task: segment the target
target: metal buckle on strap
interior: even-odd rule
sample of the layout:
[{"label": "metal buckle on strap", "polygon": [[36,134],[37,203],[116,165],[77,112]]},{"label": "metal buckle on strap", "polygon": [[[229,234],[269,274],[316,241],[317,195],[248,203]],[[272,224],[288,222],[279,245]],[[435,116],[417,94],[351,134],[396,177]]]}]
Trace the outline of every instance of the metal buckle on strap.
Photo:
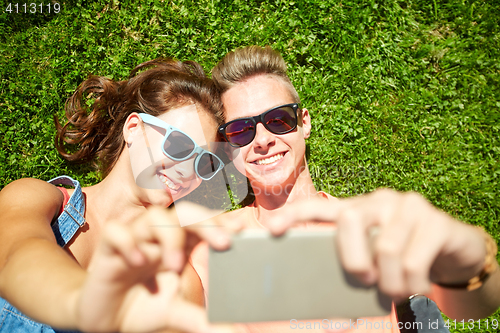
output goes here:
[{"label": "metal buckle on strap", "polygon": [[[86,222],[85,218],[80,213],[76,208],[76,207],[69,202],[65,205],[65,210],[71,218],[78,224],[80,228],[84,226]],[[83,219],[83,223],[79,223],[78,220],[73,217],[66,209],[67,206],[71,206],[78,214]]]}]

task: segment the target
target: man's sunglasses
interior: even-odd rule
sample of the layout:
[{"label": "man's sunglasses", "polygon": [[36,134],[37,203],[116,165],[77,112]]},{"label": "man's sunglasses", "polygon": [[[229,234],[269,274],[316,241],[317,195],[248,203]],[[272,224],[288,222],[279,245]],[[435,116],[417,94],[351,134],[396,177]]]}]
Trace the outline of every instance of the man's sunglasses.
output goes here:
[{"label": "man's sunglasses", "polygon": [[235,119],[223,125],[219,129],[219,131],[230,145],[234,147],[241,147],[247,145],[252,142],[256,134],[256,127],[258,123],[262,123],[265,128],[272,133],[277,134],[284,134],[293,131],[297,126],[297,114],[298,104],[293,103],[279,106],[271,109],[259,115],[252,117]]},{"label": "man's sunglasses", "polygon": [[214,177],[216,173],[224,167],[224,164],[220,158],[214,154],[200,147],[190,136],[179,129],[166,123],[158,118],[141,112],[139,115],[143,122],[166,130],[162,145],[161,145],[163,154],[173,160],[178,161],[186,160],[195,154],[197,154],[194,164],[194,168],[197,175],[204,180],[209,180]]}]

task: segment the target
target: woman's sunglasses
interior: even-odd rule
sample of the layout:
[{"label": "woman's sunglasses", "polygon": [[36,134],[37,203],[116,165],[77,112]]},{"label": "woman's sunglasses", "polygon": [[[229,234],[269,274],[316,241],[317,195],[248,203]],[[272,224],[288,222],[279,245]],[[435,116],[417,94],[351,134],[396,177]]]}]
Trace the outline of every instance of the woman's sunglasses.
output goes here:
[{"label": "woman's sunglasses", "polygon": [[220,158],[214,154],[202,148],[188,135],[179,129],[166,123],[158,118],[141,112],[139,115],[143,122],[166,130],[162,145],[163,154],[173,160],[178,161],[186,160],[195,154],[197,154],[194,164],[194,168],[197,175],[204,180],[209,180],[214,177],[216,173],[224,167],[224,164]]},{"label": "woman's sunglasses", "polygon": [[271,109],[259,115],[252,117],[236,119],[225,124],[220,127],[219,131],[230,145],[234,147],[241,147],[247,145],[252,142],[256,134],[256,127],[258,123],[262,123],[265,128],[272,133],[277,134],[284,134],[293,131],[297,126],[297,114],[298,104],[293,103],[279,106]]}]

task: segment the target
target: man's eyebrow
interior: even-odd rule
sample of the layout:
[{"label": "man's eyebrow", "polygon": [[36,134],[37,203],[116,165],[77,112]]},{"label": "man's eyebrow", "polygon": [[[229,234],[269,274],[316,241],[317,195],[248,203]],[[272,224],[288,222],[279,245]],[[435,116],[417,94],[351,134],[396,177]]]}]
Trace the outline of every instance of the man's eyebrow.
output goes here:
[{"label": "man's eyebrow", "polygon": [[228,122],[236,120],[245,119],[252,118],[252,116],[248,116],[246,117],[241,117],[235,118],[231,120],[226,121]]},{"label": "man's eyebrow", "polygon": [[[300,103],[290,102],[292,103],[285,103],[281,104],[281,103],[266,109],[263,111],[259,113],[254,116],[239,117],[229,120],[225,121],[225,123],[227,123],[236,120],[253,118],[256,116],[258,116],[268,111],[270,111],[284,105],[291,104],[295,104],[300,105]],[[299,107],[298,109],[300,109]]]}]

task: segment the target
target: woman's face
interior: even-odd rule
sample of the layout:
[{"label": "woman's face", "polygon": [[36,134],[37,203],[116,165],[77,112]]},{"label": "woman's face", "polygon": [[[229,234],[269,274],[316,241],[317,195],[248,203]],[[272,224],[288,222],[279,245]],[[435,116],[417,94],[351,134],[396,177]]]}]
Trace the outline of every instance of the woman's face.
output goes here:
[{"label": "woman's face", "polygon": [[[194,154],[187,159],[180,161],[172,159],[165,155],[162,150],[165,140],[166,129],[139,121],[133,131],[131,140],[127,140],[129,148],[132,168],[136,184],[148,193],[148,201],[152,204],[168,207],[172,202],[188,194],[198,187],[202,180],[195,171],[195,160],[198,154]],[[198,111],[195,103],[187,106],[176,108],[156,117],[165,123],[172,126],[188,135],[194,142],[206,150],[210,150],[210,143],[214,142],[217,124],[212,116],[207,112],[203,110]],[[167,144],[180,145],[176,140],[175,136],[170,135],[167,139]]]}]

